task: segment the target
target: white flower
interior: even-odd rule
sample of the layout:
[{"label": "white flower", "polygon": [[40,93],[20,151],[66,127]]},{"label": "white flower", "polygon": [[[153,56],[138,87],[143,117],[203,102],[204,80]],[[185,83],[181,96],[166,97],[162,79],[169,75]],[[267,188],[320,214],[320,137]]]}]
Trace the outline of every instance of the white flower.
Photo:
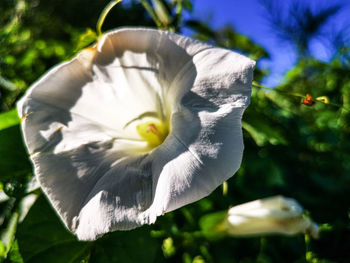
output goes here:
[{"label": "white flower", "polygon": [[23,118],[22,127],[25,141],[35,168],[35,173],[44,191],[68,228],[82,240],[92,240],[110,231],[131,229],[141,225],[154,223],[158,216],[205,197],[236,172],[240,166],[243,148],[241,118],[244,110],[249,104],[251,83],[255,62],[243,56],[228,50],[213,47],[186,37],[164,31],[148,29],[126,28],[105,34],[95,47],[84,51],[70,61],[56,66],[31,87],[18,104],[19,116]]},{"label": "white flower", "polygon": [[230,208],[228,212],[226,227],[227,232],[231,235],[246,235],[269,234],[277,233],[290,235],[300,233],[307,233],[316,238],[318,237],[319,227],[307,217],[303,215],[303,208],[293,199],[287,198],[279,196],[257,200]]}]

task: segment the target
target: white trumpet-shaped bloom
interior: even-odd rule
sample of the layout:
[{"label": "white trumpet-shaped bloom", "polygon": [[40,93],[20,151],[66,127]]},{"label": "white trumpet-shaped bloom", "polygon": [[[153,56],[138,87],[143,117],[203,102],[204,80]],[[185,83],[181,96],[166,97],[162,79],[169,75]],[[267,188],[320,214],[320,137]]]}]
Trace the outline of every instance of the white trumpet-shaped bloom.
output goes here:
[{"label": "white trumpet-shaped bloom", "polygon": [[304,211],[302,207],[294,199],[286,198],[281,196],[272,197],[258,200],[236,206],[229,209],[226,227],[227,232],[232,235],[247,235],[270,234],[277,233],[290,235],[300,233],[307,233],[316,238],[318,237],[319,227],[307,217],[303,215]]},{"label": "white trumpet-shaped bloom", "polygon": [[255,62],[246,57],[228,50],[213,47],[192,39],[164,31],[148,29],[128,28],[106,33],[94,47],[83,51],[70,61],[59,65],[52,69],[30,88],[18,104],[18,111],[21,118],[24,137],[38,180],[47,196],[67,227],[82,240],[92,240],[110,231],[131,229],[141,225],[154,223],[158,216],[205,197],[236,172],[240,166],[243,149],[241,118],[244,110],[249,104],[250,90]]}]

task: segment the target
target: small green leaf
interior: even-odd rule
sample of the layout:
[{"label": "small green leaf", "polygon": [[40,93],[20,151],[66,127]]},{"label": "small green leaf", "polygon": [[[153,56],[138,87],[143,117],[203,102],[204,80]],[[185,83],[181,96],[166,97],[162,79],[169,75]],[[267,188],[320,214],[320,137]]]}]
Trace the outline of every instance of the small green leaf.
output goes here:
[{"label": "small green leaf", "polygon": [[12,263],[24,263],[23,259],[19,251],[18,242],[19,241],[15,240],[12,245],[11,248],[10,252],[8,253],[7,257],[10,261]]},{"label": "small green leaf", "polygon": [[258,146],[262,146],[268,143],[273,144],[271,145],[276,145],[280,144],[285,145],[289,142],[285,139],[280,131],[259,120],[254,120],[252,124],[245,122],[242,121],[242,126],[251,136]]},{"label": "small green leaf", "polygon": [[11,217],[6,227],[1,233],[1,241],[3,245],[5,248],[5,256],[10,251],[12,244],[14,240],[14,236],[16,232],[19,217],[19,213],[17,212],[13,212],[15,213],[12,213]]},{"label": "small green leaf", "polygon": [[224,222],[227,216],[227,211],[222,211],[214,213],[208,214],[200,218],[199,224],[205,237],[211,240],[219,239],[220,238],[226,235],[225,233],[225,229]]},{"label": "small green leaf", "polygon": [[20,119],[18,116],[17,110],[15,109],[13,109],[7,112],[3,113],[0,114],[0,130],[2,130],[18,124],[20,123]]},{"label": "small green leaf", "polygon": [[173,239],[170,237],[169,237],[163,240],[163,242],[162,247],[163,253],[166,258],[168,258],[174,255],[176,251],[176,249],[174,245]]},{"label": "small green leaf", "polygon": [[81,35],[78,41],[77,47],[76,47],[75,51],[78,51],[86,47],[92,43],[97,40],[97,36],[96,32],[89,28],[88,28],[85,33]]},{"label": "small green leaf", "polygon": [[1,259],[5,258],[6,256],[6,248],[3,242],[1,240],[0,243],[0,261],[1,263]]},{"label": "small green leaf", "polygon": [[320,231],[326,231],[324,232],[332,231],[333,230],[333,226],[327,223],[320,225]]}]

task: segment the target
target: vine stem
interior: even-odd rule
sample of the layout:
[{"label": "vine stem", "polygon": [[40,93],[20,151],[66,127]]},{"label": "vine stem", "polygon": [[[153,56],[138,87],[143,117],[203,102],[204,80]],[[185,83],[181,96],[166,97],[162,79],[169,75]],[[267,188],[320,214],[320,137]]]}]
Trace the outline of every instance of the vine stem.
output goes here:
[{"label": "vine stem", "polygon": [[[264,86],[260,84],[255,81],[253,81],[252,86],[258,88],[269,90],[282,94],[289,96],[298,97],[303,99],[307,97],[306,96],[299,93],[293,93],[282,91],[277,89]],[[348,112],[350,112],[350,109],[349,109],[342,105],[330,102],[316,98],[315,102],[319,102],[325,104],[334,106],[342,109]],[[320,98],[322,98],[321,96]]]},{"label": "vine stem", "polygon": [[265,89],[277,92],[283,94],[292,96],[296,97],[305,98],[305,96],[301,94],[297,93],[292,93],[279,90],[277,90],[277,89],[264,86],[254,81],[253,80],[252,86],[259,88]]},{"label": "vine stem", "polygon": [[102,35],[102,26],[104,22],[106,17],[112,8],[117,4],[123,1],[121,0],[114,0],[108,3],[108,4],[103,10],[98,20],[96,28],[97,30],[98,37],[101,37]]}]

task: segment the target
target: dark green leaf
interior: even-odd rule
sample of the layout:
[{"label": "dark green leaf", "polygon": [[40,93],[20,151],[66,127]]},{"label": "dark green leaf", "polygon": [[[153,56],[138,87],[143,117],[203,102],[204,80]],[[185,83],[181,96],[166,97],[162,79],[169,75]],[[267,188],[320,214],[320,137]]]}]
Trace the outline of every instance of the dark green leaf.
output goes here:
[{"label": "dark green leaf", "polygon": [[92,244],[88,242],[81,242],[77,241],[76,237],[69,232],[64,226],[44,196],[41,196],[36,202],[31,209],[23,222],[19,225],[17,235],[19,250],[25,263],[74,263],[84,256]]},{"label": "dark green leaf", "polygon": [[259,121],[255,120],[253,124],[253,125],[249,123],[246,122],[242,122],[242,125],[245,130],[249,133],[254,140],[258,146],[262,146],[268,143],[275,145],[280,144],[287,144],[287,141],[283,136],[279,130],[274,127],[269,126],[269,124],[262,122],[264,121]]},{"label": "dark green leaf", "polygon": [[95,245],[94,251],[91,255],[91,259],[90,262],[97,263],[136,263],[134,262],[150,263],[155,262],[155,258],[158,250],[160,246],[156,239],[152,238],[150,234],[150,226],[145,226],[143,227],[129,231],[118,231],[107,235],[96,242]]},{"label": "dark green leaf", "polygon": [[0,131],[0,180],[3,182],[9,180],[13,180],[18,177],[23,177],[28,175],[32,171],[32,167],[29,161],[27,152],[24,147],[19,125],[15,125],[4,129]]}]

